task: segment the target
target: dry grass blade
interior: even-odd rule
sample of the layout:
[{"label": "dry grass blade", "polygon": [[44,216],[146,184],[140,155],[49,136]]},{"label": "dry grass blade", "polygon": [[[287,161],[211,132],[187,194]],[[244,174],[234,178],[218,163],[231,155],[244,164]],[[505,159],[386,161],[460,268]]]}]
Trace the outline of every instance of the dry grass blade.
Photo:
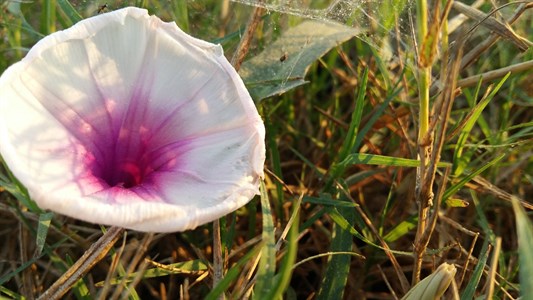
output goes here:
[{"label": "dry grass blade", "polygon": [[468,87],[476,85],[480,80],[485,81],[489,81],[494,80],[500,78],[504,76],[509,72],[513,73],[529,71],[533,70],[533,59],[528,61],[519,63],[513,65],[476,75],[465,78],[458,81],[457,84],[458,87]]},{"label": "dry grass blade", "polygon": [[491,263],[490,270],[488,278],[488,289],[486,295],[486,299],[493,299],[494,289],[495,280],[498,264],[498,259],[500,255],[502,240],[501,236],[496,238],[495,246],[494,250],[493,250]]},{"label": "dry grass blade", "polygon": [[[504,76],[507,72],[519,72],[526,71],[532,67],[528,65],[529,61],[513,65],[481,74],[472,76],[458,81],[457,84],[458,87],[468,87],[476,84],[478,79],[481,75],[483,80],[492,80]],[[461,65],[460,69],[463,70],[473,63],[477,59],[499,39],[500,35],[493,33],[488,38],[484,39],[480,42],[472,49],[462,57]],[[533,5],[527,4],[521,4],[515,11],[513,15],[507,20],[507,24],[513,24],[528,8],[532,8]],[[434,81],[430,90],[430,92],[433,96],[438,90],[442,90],[443,83],[442,81],[443,75],[440,79]]]},{"label": "dry grass blade", "polygon": [[[461,26],[464,22],[468,20],[467,16],[463,14],[459,14],[451,18],[448,22],[448,33],[452,33]],[[477,8],[484,4],[485,0],[477,0],[471,4],[470,3],[470,7],[475,8]]]},{"label": "dry grass blade", "polygon": [[[462,70],[474,62],[475,60],[498,40],[500,36],[494,33],[492,35],[480,42],[480,43],[467,53],[464,56],[461,63],[461,70]],[[506,20],[507,24],[512,24],[529,8],[533,7],[530,2],[529,4],[522,4],[516,9],[514,14],[510,18]]]},{"label": "dry grass blade", "polygon": [[497,9],[490,13],[486,14],[479,10],[475,8],[469,6],[457,1],[454,1],[453,6],[456,10],[472,19],[473,19],[479,22],[479,24],[486,27],[500,36],[512,42],[522,51],[527,51],[532,44],[531,42],[524,38],[516,34],[510,26],[497,20],[497,19],[491,16]]},{"label": "dry grass blade", "polygon": [[97,263],[102,259],[113,246],[123,232],[124,228],[115,227],[111,227],[107,232],[84,253],[82,257],[45,292],[37,299],[46,300],[52,300],[59,299],[82,277]]},{"label": "dry grass blade", "polygon": [[98,300],[104,300],[108,298],[108,293],[110,293],[113,286],[111,283],[111,281],[115,275],[116,277],[118,267],[120,263],[121,258],[125,248],[126,244],[127,234],[123,235],[122,244],[115,253],[112,257],[112,259],[109,270],[106,275],[106,279],[98,296]]},{"label": "dry grass blade", "polygon": [[512,203],[513,198],[518,200],[522,205],[523,207],[533,211],[533,205],[526,201],[516,196],[509,193],[494,185],[484,178],[478,175],[473,178],[473,182],[467,183],[466,186],[474,190],[477,190],[486,193],[490,193],[498,198],[507,202]]},{"label": "dry grass blade", "polygon": [[388,280],[386,275],[383,271],[380,265],[377,265],[378,271],[379,269],[380,274],[384,281],[387,286],[388,289],[391,293],[395,300],[397,300],[399,299],[391,285]]}]

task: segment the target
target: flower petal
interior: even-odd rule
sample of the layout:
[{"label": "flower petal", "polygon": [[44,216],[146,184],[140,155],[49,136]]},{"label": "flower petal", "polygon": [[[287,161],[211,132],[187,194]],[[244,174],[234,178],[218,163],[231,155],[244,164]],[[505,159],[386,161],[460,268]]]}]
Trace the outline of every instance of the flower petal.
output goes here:
[{"label": "flower petal", "polygon": [[0,152],[13,173],[27,187],[31,197],[42,207],[89,222],[113,225],[144,231],[168,232],[190,229],[220,217],[246,204],[257,192],[265,158],[264,125],[242,81],[226,59],[220,46],[196,39],[184,33],[173,23],[165,23],[141,9],[130,7],[84,20],[66,30],[52,34],[36,44],[22,61],[10,67],[0,78]]}]

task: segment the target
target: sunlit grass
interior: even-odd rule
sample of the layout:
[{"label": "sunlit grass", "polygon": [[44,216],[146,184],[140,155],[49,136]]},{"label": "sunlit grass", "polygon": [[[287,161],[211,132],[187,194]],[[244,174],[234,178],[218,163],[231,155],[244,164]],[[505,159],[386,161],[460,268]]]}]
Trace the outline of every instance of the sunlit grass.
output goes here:
[{"label": "sunlit grass", "polygon": [[[267,170],[261,194],[244,207],[220,220],[221,265],[214,264],[213,226],[207,225],[189,232],[169,234],[146,234],[130,231],[121,236],[106,257],[77,282],[66,295],[78,299],[178,299],[218,299],[223,294],[229,299],[255,298],[260,299],[326,299],[401,298],[412,285],[414,239],[420,222],[416,196],[419,137],[419,85],[414,48],[396,50],[393,59],[386,58],[382,51],[356,38],[335,46],[324,56],[311,64],[304,79],[310,82],[275,97],[255,100],[265,122],[267,133]],[[445,295],[446,299],[484,297],[490,293],[496,299],[517,299],[522,291],[524,298],[531,293],[530,270],[519,266],[531,264],[532,257],[526,241],[531,234],[531,224],[527,219],[533,197],[533,70],[520,70],[509,75],[448,91],[454,100],[449,116],[439,119],[447,124],[433,186],[429,187],[441,202],[435,216],[435,226],[421,260],[422,279],[444,262],[455,265],[457,270],[452,287]],[[105,230],[99,227],[40,210],[4,165],[0,173],[0,295],[14,299],[33,298],[41,294],[75,263]],[[79,20],[128,5],[142,6],[167,21],[174,20],[185,31],[200,38],[221,43],[229,59],[237,48],[253,7],[222,1],[93,1],[43,0],[34,2],[10,1],[0,3],[0,73],[22,58],[31,46],[47,34],[68,27]],[[490,71],[533,60],[533,49],[522,53],[508,40],[500,39],[493,46],[478,53],[475,60],[458,70],[458,79],[484,74]],[[301,19],[268,10],[262,18],[245,61],[255,57],[291,28],[301,23]],[[490,31],[467,20],[464,31],[457,30],[449,36],[449,61],[462,58],[454,49],[463,33],[472,29],[464,47],[464,55],[489,37]],[[432,76],[428,89],[430,110],[437,105],[449,79],[440,76],[452,68],[437,57],[430,68]],[[533,40],[527,11],[511,27],[524,38]],[[273,60],[282,67],[301,61],[282,48]],[[289,82],[265,79],[261,82],[248,82],[251,89],[259,84],[278,86]],[[502,245],[497,258],[492,257],[499,237]],[[213,275],[217,266],[222,268],[221,279]],[[513,11],[504,9],[503,17],[509,17]],[[490,276],[491,268],[496,268],[496,276]],[[485,4],[483,11],[490,11],[490,4]],[[450,18],[458,13],[452,9]]]}]

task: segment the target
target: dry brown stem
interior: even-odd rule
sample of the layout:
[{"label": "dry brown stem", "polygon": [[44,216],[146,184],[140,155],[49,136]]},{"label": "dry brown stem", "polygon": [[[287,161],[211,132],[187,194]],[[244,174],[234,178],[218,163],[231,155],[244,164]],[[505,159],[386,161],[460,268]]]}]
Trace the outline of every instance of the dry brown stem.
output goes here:
[{"label": "dry brown stem", "polygon": [[46,292],[41,295],[38,299],[43,300],[52,300],[59,299],[81,278],[97,263],[102,260],[124,231],[124,228],[115,227],[111,227],[100,239],[90,246],[90,247],[76,263],[68,269],[66,273],[61,276]]},{"label": "dry brown stem", "polygon": [[484,73],[472,76],[462,79],[457,82],[457,87],[468,87],[476,85],[480,81],[491,81],[500,78],[504,77],[508,72],[515,73],[533,70],[533,60],[528,61],[519,63],[502,68],[494,70],[489,71]]},{"label": "dry brown stem", "polygon": [[[453,6],[456,10],[474,20],[478,21],[478,24],[487,28],[499,36],[504,38],[510,41],[518,47],[521,51],[525,51],[531,46],[531,42],[515,33],[511,27],[506,23],[501,22],[492,16],[492,13],[486,14],[479,10],[475,8],[469,6],[457,1],[454,1]],[[494,10],[494,12],[498,10]]]},{"label": "dry brown stem", "polygon": [[247,24],[245,33],[241,39],[237,49],[234,54],[232,58],[231,63],[236,70],[238,71],[247,53],[248,53],[252,38],[255,31],[261,19],[264,9],[260,7],[255,7],[253,11]]},{"label": "dry brown stem", "polygon": [[[500,35],[493,33],[486,39],[482,41],[475,47],[467,53],[466,53],[462,59],[461,66],[461,71],[468,66],[476,60],[483,53],[497,41],[500,37]],[[513,24],[527,9],[533,7],[529,4],[523,3],[516,9],[514,14],[507,20],[507,24]]]},{"label": "dry brown stem", "polygon": [[[224,273],[223,274],[224,267],[224,263],[222,247],[221,238],[220,223],[219,218],[213,222],[213,282],[212,286],[213,288],[217,286],[219,282],[223,279]],[[224,299],[224,295],[220,295],[219,299]]]}]

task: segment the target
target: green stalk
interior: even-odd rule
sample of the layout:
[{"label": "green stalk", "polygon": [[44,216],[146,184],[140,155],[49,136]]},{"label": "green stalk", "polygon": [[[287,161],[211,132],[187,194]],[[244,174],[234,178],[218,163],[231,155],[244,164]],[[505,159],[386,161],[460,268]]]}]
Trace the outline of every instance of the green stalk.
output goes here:
[{"label": "green stalk", "polygon": [[[419,79],[418,83],[419,91],[419,131],[418,138],[419,144],[426,134],[429,126],[429,89],[431,74],[431,67],[419,67]],[[417,0],[417,13],[418,45],[419,51],[417,52],[421,55],[424,50],[424,40],[428,32],[427,21],[427,0]]]}]

